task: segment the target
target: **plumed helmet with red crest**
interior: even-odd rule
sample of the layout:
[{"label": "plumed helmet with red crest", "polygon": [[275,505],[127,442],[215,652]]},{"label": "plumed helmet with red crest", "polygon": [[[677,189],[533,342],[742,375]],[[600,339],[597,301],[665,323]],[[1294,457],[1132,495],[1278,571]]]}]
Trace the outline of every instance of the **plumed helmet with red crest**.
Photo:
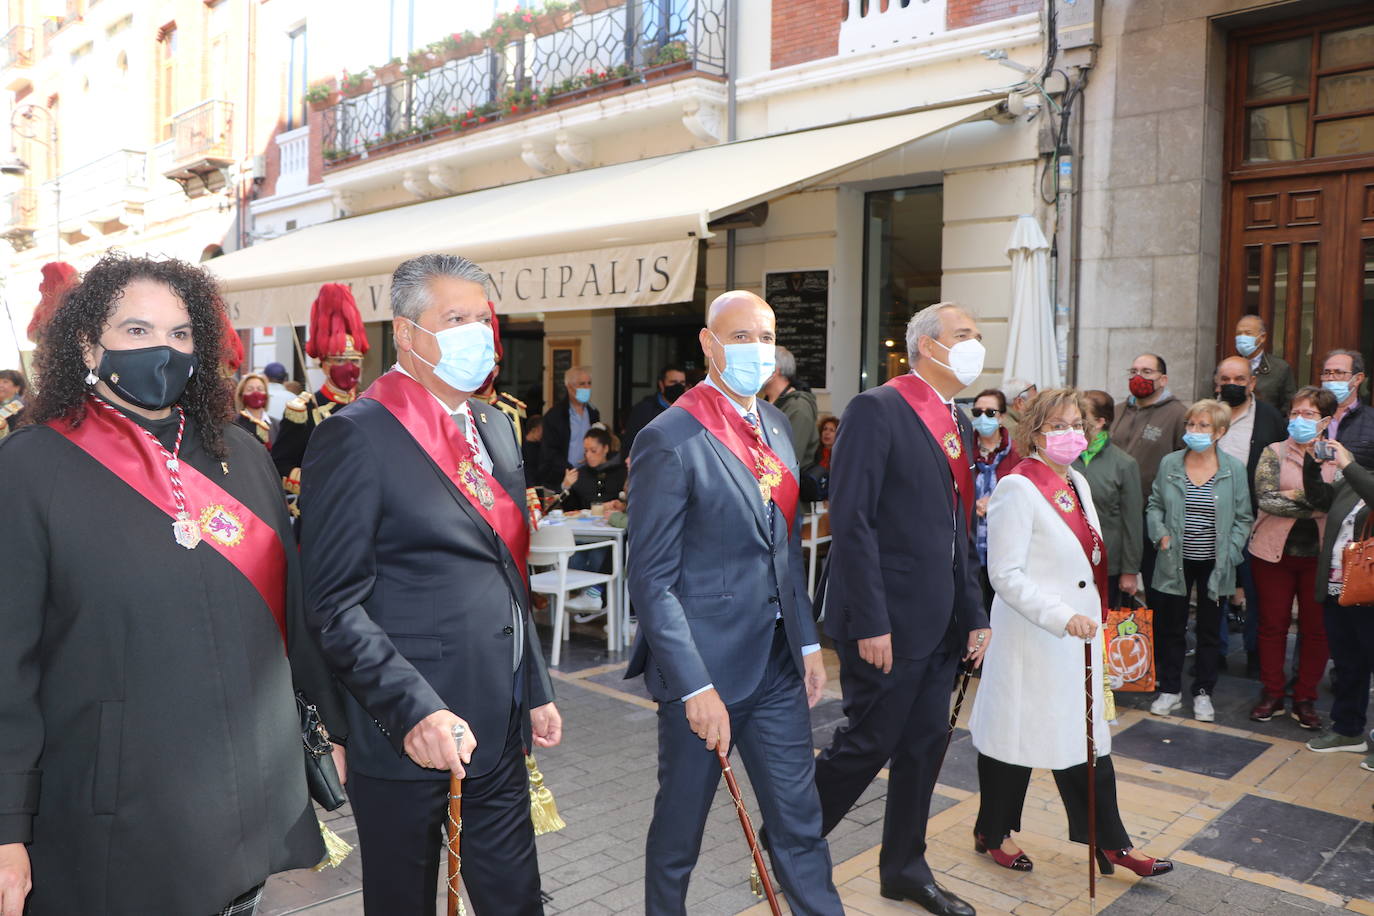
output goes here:
[{"label": "plumed helmet with red crest", "polygon": [[40,301],[34,312],[27,328],[27,336],[31,342],[38,343],[43,332],[56,310],[66,292],[79,283],[79,274],[75,267],[65,262],[56,261],[44,264],[41,269],[42,277],[39,287]]},{"label": "plumed helmet with red crest", "polygon": [[305,349],[310,356],[320,359],[335,357],[360,358],[369,350],[369,343],[364,324],[350,288],[342,283],[329,283],[322,286],[312,306]]},{"label": "plumed helmet with red crest", "polygon": [[480,388],[478,392],[488,392],[494,384],[500,369],[503,357],[503,349],[500,332],[499,319],[493,303],[489,299],[487,303],[491,318],[491,328],[494,340],[495,358],[495,365]]},{"label": "plumed helmet with red crest", "polygon": [[222,352],[221,362],[226,375],[231,375],[239,370],[244,361],[245,353],[243,342],[238,332],[233,326],[227,310],[221,301],[219,305],[223,335]]}]

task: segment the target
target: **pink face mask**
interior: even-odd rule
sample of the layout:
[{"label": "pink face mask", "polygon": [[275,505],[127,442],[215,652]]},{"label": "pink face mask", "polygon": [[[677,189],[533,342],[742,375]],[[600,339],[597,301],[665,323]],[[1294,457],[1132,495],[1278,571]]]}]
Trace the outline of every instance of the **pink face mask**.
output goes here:
[{"label": "pink face mask", "polygon": [[1066,466],[1072,464],[1082,453],[1087,447],[1088,443],[1084,434],[1077,430],[1065,430],[1046,433],[1046,444],[1044,450],[1046,457],[1058,464]]}]

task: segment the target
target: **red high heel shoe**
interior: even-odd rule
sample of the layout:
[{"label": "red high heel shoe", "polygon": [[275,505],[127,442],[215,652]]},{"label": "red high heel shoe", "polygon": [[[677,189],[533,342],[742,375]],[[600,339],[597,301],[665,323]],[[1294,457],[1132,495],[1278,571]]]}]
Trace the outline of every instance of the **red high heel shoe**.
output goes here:
[{"label": "red high heel shoe", "polygon": [[997,846],[990,847],[982,836],[975,833],[975,852],[982,854],[987,854],[1000,866],[1012,870],[1024,872],[1029,872],[1033,870],[1033,862],[1022,850],[1013,856],[1003,851]]},{"label": "red high heel shoe", "polygon": [[1171,872],[1174,867],[1170,860],[1153,858],[1136,859],[1130,856],[1130,849],[1116,850],[1098,849],[1097,856],[1099,871],[1105,875],[1113,874],[1115,864],[1126,868],[1141,877],[1155,877]]}]

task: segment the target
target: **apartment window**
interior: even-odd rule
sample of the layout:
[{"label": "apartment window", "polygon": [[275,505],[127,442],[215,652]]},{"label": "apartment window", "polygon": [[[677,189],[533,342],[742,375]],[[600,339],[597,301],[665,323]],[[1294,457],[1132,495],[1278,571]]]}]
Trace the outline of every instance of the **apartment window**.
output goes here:
[{"label": "apartment window", "polygon": [[942,267],[943,191],[941,184],[868,193],[865,200],[864,298],[861,390],[876,386],[909,371],[904,330],[911,316],[922,309],[941,300]]},{"label": "apartment window", "polygon": [[304,98],[307,87],[308,74],[307,65],[307,28],[303,25],[288,33],[289,49],[287,79],[287,129],[293,129],[304,125],[307,119],[306,106]]},{"label": "apartment window", "polygon": [[171,140],[173,133],[173,116],[175,112],[175,95],[174,91],[176,58],[178,39],[175,23],[171,23],[160,30],[157,57],[158,64],[157,107],[158,136],[160,141]]}]

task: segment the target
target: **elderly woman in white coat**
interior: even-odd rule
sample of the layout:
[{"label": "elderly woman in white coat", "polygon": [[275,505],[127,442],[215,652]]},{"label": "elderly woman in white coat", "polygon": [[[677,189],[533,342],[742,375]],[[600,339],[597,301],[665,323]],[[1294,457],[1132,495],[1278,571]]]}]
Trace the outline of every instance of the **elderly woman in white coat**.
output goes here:
[{"label": "elderly woman in white coat", "polygon": [[971,719],[972,740],[979,753],[980,809],[975,828],[975,848],[1010,870],[1031,871],[1032,860],[1010,837],[1018,829],[1032,767],[1051,769],[1068,815],[1070,840],[1087,842],[1087,791],[1084,641],[1092,646],[1097,841],[1099,867],[1107,875],[1119,864],[1144,877],[1172,871],[1172,863],[1135,852],[1118,812],[1110,733],[1103,718],[1102,643],[1097,637],[1104,606],[1107,563],[1099,523],[1085,478],[1069,467],[1087,445],[1084,428],[1090,407],[1079,390],[1066,388],[1041,392],[1025,412],[1016,432],[1017,451],[1029,457],[996,485],[989,506],[988,575],[996,593],[991,613],[993,633]]}]

